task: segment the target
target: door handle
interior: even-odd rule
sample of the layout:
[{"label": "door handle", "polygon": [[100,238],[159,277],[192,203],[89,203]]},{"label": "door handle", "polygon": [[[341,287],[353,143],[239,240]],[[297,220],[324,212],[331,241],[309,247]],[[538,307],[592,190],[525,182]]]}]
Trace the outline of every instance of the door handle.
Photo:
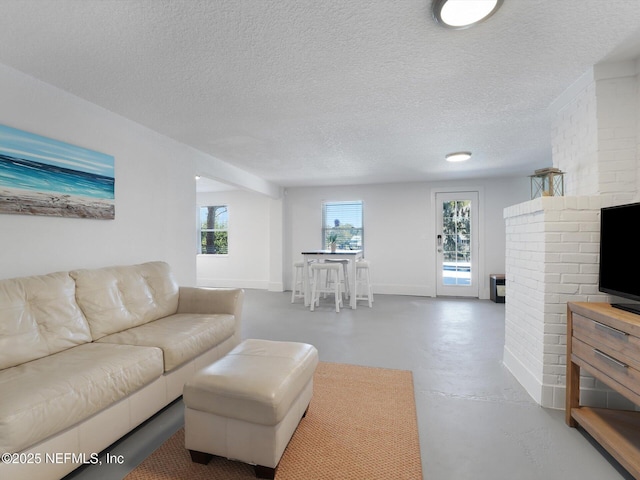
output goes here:
[{"label": "door handle", "polygon": [[437,235],[437,246],[440,247],[442,246],[442,235]]}]

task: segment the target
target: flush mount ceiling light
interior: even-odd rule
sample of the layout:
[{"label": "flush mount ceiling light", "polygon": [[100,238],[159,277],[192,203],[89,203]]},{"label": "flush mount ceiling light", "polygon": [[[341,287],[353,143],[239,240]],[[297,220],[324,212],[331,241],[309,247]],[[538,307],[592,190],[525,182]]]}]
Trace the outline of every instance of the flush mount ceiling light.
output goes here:
[{"label": "flush mount ceiling light", "polygon": [[453,152],[455,153],[446,154],[445,159],[450,162],[462,162],[468,160],[471,156],[471,152]]},{"label": "flush mount ceiling light", "polygon": [[432,7],[433,15],[437,22],[446,27],[454,29],[461,29],[469,27],[478,23],[490,17],[497,11],[503,2],[503,0],[433,0]]}]

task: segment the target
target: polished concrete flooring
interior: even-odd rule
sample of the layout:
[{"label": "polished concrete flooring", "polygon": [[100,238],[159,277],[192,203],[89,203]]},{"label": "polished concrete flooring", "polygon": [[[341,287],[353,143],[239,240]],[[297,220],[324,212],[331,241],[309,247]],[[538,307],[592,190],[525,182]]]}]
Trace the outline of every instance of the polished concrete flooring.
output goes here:
[{"label": "polished concrete flooring", "polygon": [[[318,347],[321,361],[338,362],[413,371],[424,478],[430,480],[598,480],[631,478],[614,460],[597,448],[585,433],[565,426],[564,412],[540,408],[502,364],[502,352],[504,341],[504,306],[487,300],[377,295],[372,310],[363,303],[355,311],[347,308],[336,314],[329,299],[312,313],[300,303],[290,304],[290,294],[247,289],[242,327],[243,337],[308,342]],[[70,479],[119,480],[182,425],[182,402],[178,401],[108,450],[111,455],[122,455],[125,464],[100,465],[82,469],[70,475]]]}]

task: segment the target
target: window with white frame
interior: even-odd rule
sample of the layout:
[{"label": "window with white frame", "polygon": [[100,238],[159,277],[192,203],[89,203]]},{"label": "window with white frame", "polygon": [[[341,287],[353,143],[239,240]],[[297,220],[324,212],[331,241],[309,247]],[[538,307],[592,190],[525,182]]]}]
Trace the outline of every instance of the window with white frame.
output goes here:
[{"label": "window with white frame", "polygon": [[200,236],[200,254],[223,255],[228,254],[228,209],[227,205],[217,205],[213,206],[201,206],[199,210]]},{"label": "window with white frame", "polygon": [[331,241],[335,241],[338,249],[355,250],[363,249],[364,245],[363,220],[363,201],[341,201],[339,202],[323,202],[323,211],[322,244],[323,249],[329,249]]}]

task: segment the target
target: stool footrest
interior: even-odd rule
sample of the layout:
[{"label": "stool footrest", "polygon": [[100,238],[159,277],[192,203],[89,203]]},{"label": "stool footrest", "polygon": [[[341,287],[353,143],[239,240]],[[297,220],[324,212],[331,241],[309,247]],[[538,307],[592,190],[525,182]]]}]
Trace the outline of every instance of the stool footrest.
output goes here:
[{"label": "stool footrest", "polygon": [[313,376],[319,360],[316,348],[308,344],[250,339],[244,341],[223,358],[197,372],[185,385],[183,395],[185,406],[185,448],[190,451],[192,462],[207,463],[214,455],[256,465],[256,475],[260,478],[274,478],[276,469],[282,454],[310,403],[313,392]]}]

